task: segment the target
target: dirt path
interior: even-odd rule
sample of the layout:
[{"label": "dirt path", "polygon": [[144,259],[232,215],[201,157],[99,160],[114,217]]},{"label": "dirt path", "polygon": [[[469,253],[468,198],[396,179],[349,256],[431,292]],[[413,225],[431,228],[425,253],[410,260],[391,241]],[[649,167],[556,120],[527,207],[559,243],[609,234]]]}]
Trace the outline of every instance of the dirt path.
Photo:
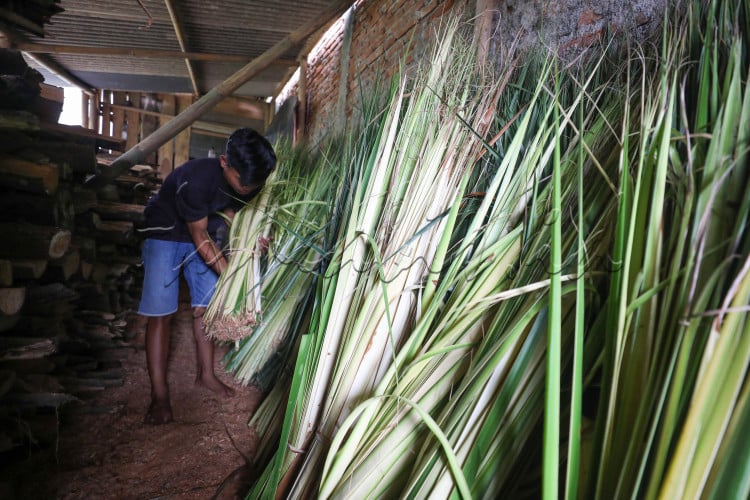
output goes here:
[{"label": "dirt path", "polygon": [[108,411],[104,413],[82,413],[70,415],[61,424],[57,449],[49,452],[45,464],[35,464],[32,459],[24,467],[23,489],[18,498],[50,498],[73,499],[108,498],[125,499],[185,499],[236,498],[245,491],[247,469],[241,452],[248,456],[254,445],[254,438],[246,423],[261,399],[256,390],[234,384],[219,364],[223,351],[216,349],[216,371],[224,381],[237,390],[234,398],[219,397],[205,389],[194,387],[195,367],[195,346],[192,339],[190,309],[183,304],[173,320],[169,376],[174,422],[160,426],[143,425],[143,419],[149,400],[149,387],[143,341],[145,324],[142,318],[133,315],[131,327],[136,329],[132,350],[122,362],[125,374],[123,386],[107,389],[85,404]]}]

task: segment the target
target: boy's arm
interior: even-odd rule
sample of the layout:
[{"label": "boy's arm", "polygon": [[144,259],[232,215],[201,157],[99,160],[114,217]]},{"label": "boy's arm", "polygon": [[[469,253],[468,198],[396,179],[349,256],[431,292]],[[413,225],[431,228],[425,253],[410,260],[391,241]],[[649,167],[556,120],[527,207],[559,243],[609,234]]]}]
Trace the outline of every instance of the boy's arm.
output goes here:
[{"label": "boy's arm", "polygon": [[214,241],[210,237],[208,233],[208,218],[205,217],[196,221],[186,222],[189,231],[192,239],[197,249],[198,253],[205,262],[210,267],[219,275],[227,266],[227,261]]}]

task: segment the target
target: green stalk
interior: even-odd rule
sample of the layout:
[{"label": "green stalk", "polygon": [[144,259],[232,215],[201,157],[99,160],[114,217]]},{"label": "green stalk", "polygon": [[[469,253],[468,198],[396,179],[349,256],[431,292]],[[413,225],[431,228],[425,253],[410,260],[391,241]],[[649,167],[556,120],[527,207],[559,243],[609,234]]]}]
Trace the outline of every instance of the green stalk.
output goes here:
[{"label": "green stalk", "polygon": [[[561,275],[562,269],[561,246],[561,166],[560,162],[561,148],[560,140],[561,128],[558,107],[554,105],[554,121],[558,131],[556,136],[552,170],[552,190],[551,229],[549,320],[547,350],[546,389],[544,429],[544,450],[542,495],[545,500],[552,500],[558,498],[560,433],[561,345]],[[559,81],[556,77],[555,83],[556,94],[559,94]]]},{"label": "green stalk", "polygon": [[[574,338],[569,431],[566,482],[566,500],[575,500],[578,496],[579,471],[580,467],[580,447],[583,381],[583,345],[585,321],[585,263],[584,220],[584,147],[581,143],[578,147],[578,184],[577,249],[576,316]],[[578,107],[579,130],[583,129],[584,116],[583,111],[583,102]],[[582,136],[580,141],[586,140]]]},{"label": "green stalk", "polygon": [[[729,419],[750,365],[750,322],[745,311],[723,312],[714,320],[714,332],[715,348],[706,350],[705,358],[706,370],[698,383],[684,427],[675,451],[674,459],[664,481],[660,495],[669,498],[693,494],[701,494],[705,487],[712,463],[716,458],[716,453],[729,423]],[[741,308],[750,304],[750,259],[746,259],[744,266],[732,287],[731,295],[727,296],[724,307]]]}]

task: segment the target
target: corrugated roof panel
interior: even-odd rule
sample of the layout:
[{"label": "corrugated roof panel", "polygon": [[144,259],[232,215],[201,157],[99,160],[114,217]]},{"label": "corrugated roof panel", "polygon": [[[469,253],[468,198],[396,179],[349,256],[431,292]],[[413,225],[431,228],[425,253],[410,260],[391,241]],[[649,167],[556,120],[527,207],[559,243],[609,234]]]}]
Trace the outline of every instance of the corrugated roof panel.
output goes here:
[{"label": "corrugated roof panel", "polygon": [[97,19],[94,23],[90,18],[80,17],[67,17],[56,20],[55,24],[48,27],[44,38],[30,37],[34,42],[50,44],[67,45],[77,45],[93,47],[113,47],[146,48],[157,47],[167,50],[180,50],[172,24],[154,24],[147,29],[139,22],[123,20]]},{"label": "corrugated roof panel", "polygon": [[178,59],[138,58],[135,64],[133,58],[118,56],[93,56],[70,54],[56,55],[53,57],[61,64],[69,68],[75,68],[76,71],[130,73],[134,75],[173,76],[188,76],[184,60]]},{"label": "corrugated roof panel", "polygon": [[[128,90],[122,85],[133,85],[133,90],[167,92],[170,85],[175,85],[174,92],[184,92],[184,82],[189,79],[185,60],[179,55],[180,47],[165,0],[61,0],[62,13],[54,15],[45,27],[46,37],[27,36],[21,42],[65,46],[122,49],[172,51],[173,57],[149,58],[145,57],[86,55],[65,53],[39,54],[48,59],[56,60],[70,72],[96,88],[106,88],[116,82],[119,90]],[[318,17],[333,0],[261,0],[172,0],[185,39],[187,51],[217,55],[245,56],[249,60],[261,55],[303,24]],[[192,63],[200,92],[206,92],[242,67],[246,62],[194,61]],[[267,70],[237,91],[238,95],[271,96],[288,73],[288,67],[276,66]],[[286,59],[295,59],[300,48],[295,47],[282,56]]]}]

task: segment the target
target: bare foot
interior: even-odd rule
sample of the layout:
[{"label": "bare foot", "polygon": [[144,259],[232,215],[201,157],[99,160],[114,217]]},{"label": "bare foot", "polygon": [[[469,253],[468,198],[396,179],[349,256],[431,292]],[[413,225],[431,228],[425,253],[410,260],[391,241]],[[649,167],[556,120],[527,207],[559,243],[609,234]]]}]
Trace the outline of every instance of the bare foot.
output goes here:
[{"label": "bare foot", "polygon": [[171,407],[169,400],[164,401],[162,400],[153,399],[146,414],[144,419],[144,423],[154,425],[159,425],[171,422],[173,419]]},{"label": "bare foot", "polygon": [[206,388],[219,395],[226,397],[231,397],[235,395],[235,391],[231,388],[219,380],[215,375],[211,374],[212,375],[197,377],[194,385]]}]

